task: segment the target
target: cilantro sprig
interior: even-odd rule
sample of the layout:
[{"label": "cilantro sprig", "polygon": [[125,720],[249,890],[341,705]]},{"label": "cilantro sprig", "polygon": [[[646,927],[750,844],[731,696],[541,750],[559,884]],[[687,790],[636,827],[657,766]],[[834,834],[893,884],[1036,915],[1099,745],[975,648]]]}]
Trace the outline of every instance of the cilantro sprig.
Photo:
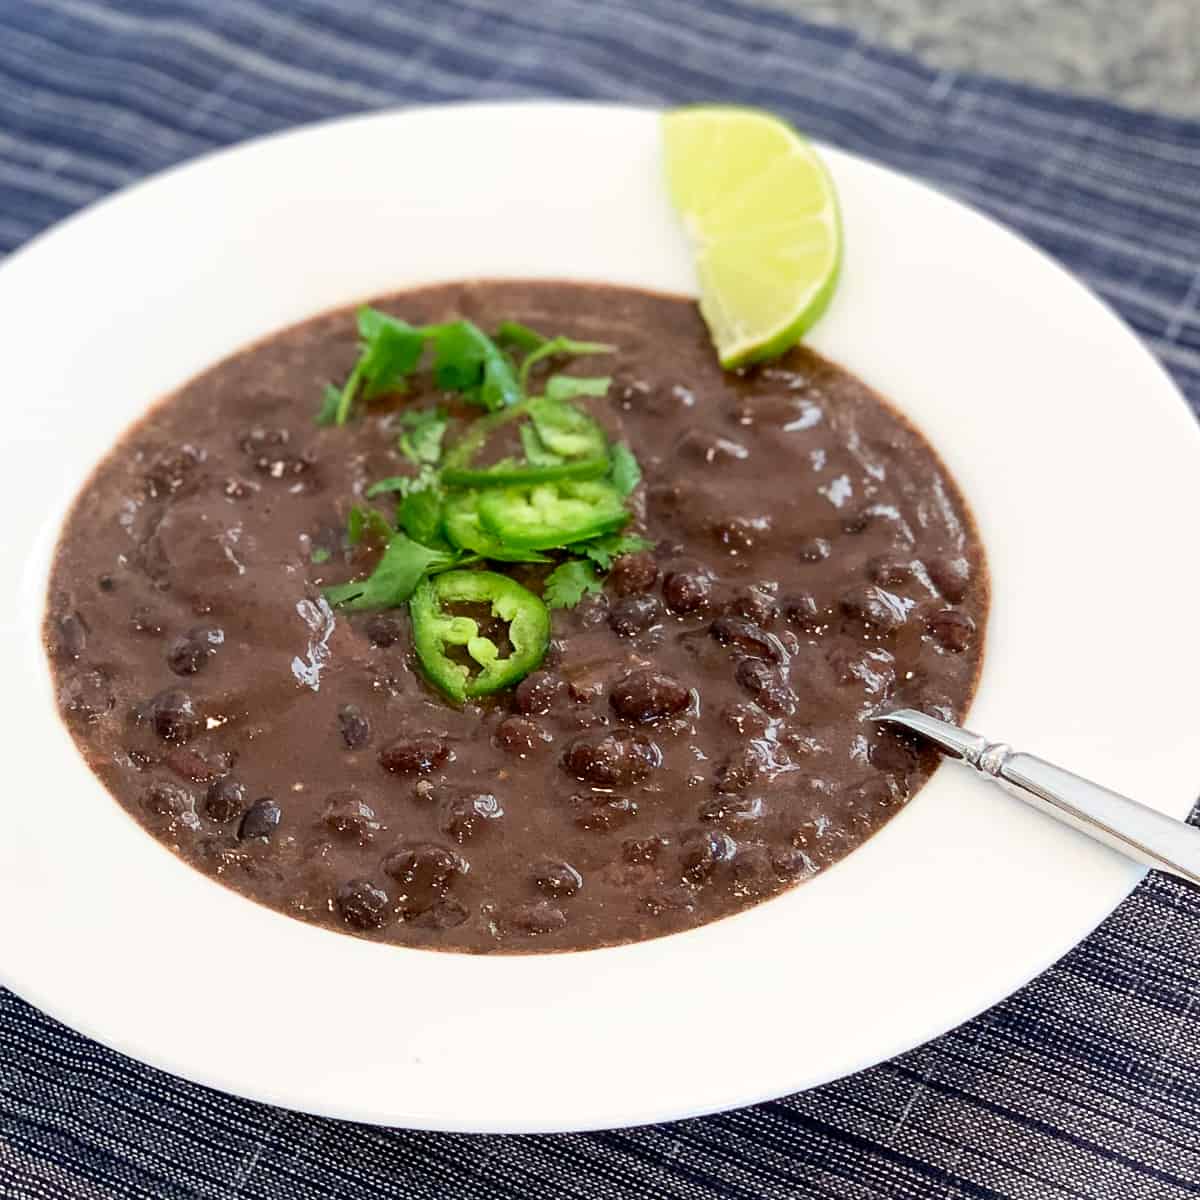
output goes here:
[{"label": "cilantro sprig", "polygon": [[[513,548],[479,525],[477,503],[490,487],[507,486],[510,477],[547,480],[594,479],[601,475],[609,496],[627,498],[639,484],[641,472],[633,452],[624,444],[610,445],[600,425],[573,401],[606,395],[611,379],[555,373],[544,376],[539,395],[529,395],[535,368],[553,359],[613,352],[609,344],[544,335],[518,322],[504,322],[491,339],[469,319],[417,326],[369,307],[357,313],[360,355],[340,389],[330,384],[317,419],[321,424],[345,425],[359,405],[381,395],[402,392],[427,356],[435,386],[493,414],[469,424],[447,450],[451,419],[441,406],[407,409],[399,414],[398,448],[416,472],[379,479],[365,490],[366,501],[395,497],[393,522],[371,503],[350,509],[346,538],[351,547],[365,541],[382,545],[382,555],[366,578],[325,589],[329,602],[354,611],[405,604],[424,577],[484,559],[548,561],[544,554]],[[618,555],[639,552],[652,544],[642,537],[617,532],[562,546],[555,552],[564,556],[543,578],[543,601],[549,608],[569,608],[603,587],[602,578]],[[506,458],[493,467],[463,470],[492,435],[514,419],[525,461]]]},{"label": "cilantro sprig", "polygon": [[549,572],[543,583],[543,599],[548,608],[574,608],[588,593],[597,593],[602,590],[602,583],[594,567],[585,559],[568,559]]}]

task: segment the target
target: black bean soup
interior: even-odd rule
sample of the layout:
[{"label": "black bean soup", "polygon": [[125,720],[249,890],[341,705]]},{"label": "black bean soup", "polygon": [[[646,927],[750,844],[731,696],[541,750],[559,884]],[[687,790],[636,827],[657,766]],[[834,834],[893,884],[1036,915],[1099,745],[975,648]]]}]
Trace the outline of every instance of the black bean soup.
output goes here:
[{"label": "black bean soup", "polygon": [[[438,398],[427,373],[405,394],[370,405],[354,424],[322,429],[312,419],[323,383],[344,379],[358,356],[353,312],[322,315],[229,358],[172,395],[125,435],[88,482],[65,525],[51,577],[46,635],[63,715],[92,768],[132,816],[181,858],[247,896],[300,919],[396,944],[474,952],[584,949],[684,930],[748,907],[830,866],[879,829],[928,779],[935,759],[869,721],[873,713],[900,702],[952,720],[967,709],[979,669],[989,589],[980,541],[960,492],[925,439],[860,381],[806,348],[738,373],[722,373],[693,302],[603,285],[510,281],[433,286],[386,298],[378,307],[414,322],[466,316],[488,331],[505,319],[616,345],[616,355],[578,360],[581,374],[613,376],[607,395],[583,402],[610,434],[634,447],[643,469],[632,524],[654,547],[616,559],[601,592],[555,612],[546,661],[513,689],[456,707],[416,670],[405,609],[348,614],[326,605],[321,590],[368,568],[371,549],[346,545],[347,512],[374,480],[415,470],[396,447],[404,407]],[[546,567],[497,565],[536,593]]]}]

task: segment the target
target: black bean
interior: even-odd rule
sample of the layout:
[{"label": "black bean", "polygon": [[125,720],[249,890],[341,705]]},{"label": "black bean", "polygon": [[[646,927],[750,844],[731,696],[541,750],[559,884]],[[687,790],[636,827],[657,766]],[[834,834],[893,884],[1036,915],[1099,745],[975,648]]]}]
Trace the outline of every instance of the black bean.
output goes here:
[{"label": "black bean", "polygon": [[959,603],[965,596],[969,585],[970,567],[965,557],[933,557],[927,564],[927,570],[931,581],[945,599],[951,603]]},{"label": "black bean", "polygon": [[443,738],[433,733],[398,736],[382,748],[379,753],[379,762],[389,772],[404,774],[427,774],[446,764],[451,758],[451,748]]},{"label": "black bean", "polygon": [[251,804],[244,814],[238,828],[238,840],[269,839],[280,823],[282,814],[280,807],[271,797],[262,797]]},{"label": "black bean", "polygon": [[734,596],[726,608],[726,614],[744,619],[763,627],[769,626],[779,615],[779,604],[771,593],[759,587],[751,587],[741,591]]},{"label": "black bean", "polygon": [[698,611],[708,604],[712,591],[712,581],[706,574],[696,571],[676,571],[668,574],[663,581],[663,595],[667,608],[675,614],[684,615]]},{"label": "black bean", "polygon": [[759,797],[719,794],[704,801],[698,808],[698,819],[707,824],[728,825],[737,827],[751,824],[761,818],[763,813],[763,800]]},{"label": "black bean", "polygon": [[462,856],[451,850],[432,843],[418,843],[398,849],[387,856],[382,863],[382,870],[396,881],[407,892],[441,894],[451,887],[456,877],[468,871],[468,864]]},{"label": "black bean", "polygon": [[571,897],[581,889],[583,882],[581,874],[567,862],[559,860],[542,860],[534,865],[531,876],[536,887],[547,895],[553,898]]},{"label": "black bean", "polygon": [[459,926],[467,920],[469,915],[467,908],[453,897],[443,897],[426,909],[412,916],[406,915],[407,922],[418,927],[436,930],[443,930]]},{"label": "black bean", "polygon": [[608,583],[619,597],[647,592],[654,586],[658,577],[658,566],[653,556],[648,551],[618,556],[614,561],[608,576]]},{"label": "black bean", "polygon": [[870,508],[866,508],[848,516],[843,521],[842,528],[845,533],[855,535],[865,532],[875,519],[878,514]]},{"label": "black bean", "polygon": [[208,628],[195,628],[172,640],[168,647],[166,657],[168,667],[177,675],[190,675],[199,672],[224,640],[223,630]]},{"label": "black bean", "polygon": [[779,638],[753,623],[739,618],[724,616],[716,619],[710,627],[710,635],[723,645],[731,645],[745,652],[778,664],[786,663],[788,655]]},{"label": "black bean", "polygon": [[752,745],[747,745],[731,753],[717,772],[716,789],[719,793],[733,793],[743,791],[757,781],[763,769],[763,761],[762,752]]},{"label": "black bean", "polygon": [[378,647],[388,647],[399,641],[403,635],[403,626],[399,618],[383,613],[376,613],[369,618],[365,626],[366,635],[372,644]]},{"label": "black bean", "polygon": [[680,860],[684,877],[689,883],[698,884],[708,879],[719,864],[732,858],[736,850],[736,843],[726,834],[713,830],[696,830],[684,836],[680,846]]},{"label": "black bean", "polygon": [[147,714],[152,726],[159,737],[166,741],[184,743],[200,732],[204,723],[188,693],[177,689],[169,689],[159,693],[148,703]]},{"label": "black bean", "polygon": [[847,789],[843,794],[848,807],[854,812],[860,820],[867,819],[879,810],[892,807],[897,801],[899,788],[897,782],[888,777],[879,775],[867,779]]},{"label": "black bean", "polygon": [[911,560],[892,556],[881,556],[869,561],[867,569],[869,578],[875,583],[885,588],[902,585],[912,580],[915,573],[914,565]]},{"label": "black bean", "polygon": [[524,757],[543,747],[549,739],[537,723],[525,717],[511,715],[499,724],[495,733],[495,742],[498,747],[511,754]]},{"label": "black bean", "polygon": [[371,733],[370,722],[355,705],[342,705],[338,711],[338,721],[339,729],[344,745],[351,750],[359,749],[369,744]]},{"label": "black bean", "polygon": [[390,916],[390,901],[387,892],[369,880],[360,878],[350,880],[340,886],[335,897],[336,906],[344,922],[353,929],[364,930],[377,929],[386,924]]},{"label": "black bean", "polygon": [[765,845],[755,844],[739,845],[731,863],[731,870],[738,894],[745,896],[759,895],[778,886],[773,865],[771,853]]},{"label": "black bean", "polygon": [[549,712],[562,692],[563,682],[561,678],[551,672],[544,670],[533,672],[519,683],[514,694],[514,705],[520,713],[527,715],[542,715]]},{"label": "black bean", "polygon": [[503,920],[504,927],[509,931],[524,936],[539,936],[560,930],[566,926],[567,920],[565,913],[560,908],[544,900],[531,904],[522,905],[511,910]]},{"label": "black bean", "polygon": [[647,864],[652,864],[658,861],[663,851],[668,844],[667,839],[658,836],[641,839],[630,839],[622,842],[622,858],[628,863],[636,865]]},{"label": "black bean", "polygon": [[643,910],[653,916],[657,916],[667,912],[691,912],[695,907],[695,897],[692,889],[681,883],[675,886],[662,884],[652,889],[638,900]]},{"label": "black bean", "polygon": [[783,600],[783,612],[788,621],[799,628],[809,632],[817,630],[825,623],[822,619],[821,610],[815,598],[810,593],[792,593]]},{"label": "black bean", "polygon": [[450,798],[443,803],[439,824],[441,831],[461,844],[473,838],[481,824],[502,817],[503,810],[497,798],[491,794],[477,794]]},{"label": "black bean", "polygon": [[851,588],[841,597],[840,608],[845,615],[879,632],[894,632],[906,623],[909,605],[892,593],[872,585],[862,585]]},{"label": "black bean", "polygon": [[54,653],[58,658],[70,661],[78,659],[85,651],[87,642],[88,628],[82,616],[75,612],[69,612],[58,617],[54,622]]},{"label": "black bean", "polygon": [[229,823],[242,812],[245,800],[245,787],[228,776],[214,781],[207,790],[204,802],[204,813],[211,819],[219,823]]},{"label": "black bean", "polygon": [[976,628],[974,620],[967,614],[951,609],[944,609],[927,618],[926,625],[927,630],[934,641],[940,648],[951,653],[962,653],[970,644]]},{"label": "black bean", "polygon": [[662,755],[658,745],[643,735],[622,731],[597,731],[577,737],[568,747],[563,756],[562,765],[565,770],[583,782],[599,787],[621,787],[640,782],[661,765]]},{"label": "black bean", "polygon": [[143,807],[154,816],[177,817],[194,810],[194,797],[190,791],[173,783],[159,781],[150,785],[142,796]]},{"label": "black bean", "polygon": [[747,738],[761,737],[770,728],[770,720],[762,710],[750,704],[736,703],[724,706],[720,715],[724,724],[741,736]]},{"label": "black bean", "polygon": [[801,562],[811,563],[823,561],[829,557],[832,550],[831,544],[827,539],[815,536],[801,539],[796,548],[796,554]]},{"label": "black bean", "polygon": [[660,608],[657,598],[647,595],[630,595],[618,600],[611,608],[608,619],[610,627],[620,636],[633,637],[654,625],[659,620]]},{"label": "black bean", "polygon": [[785,881],[790,881],[815,873],[818,868],[811,858],[802,850],[796,847],[778,847],[771,854],[771,864],[776,876]]},{"label": "black bean", "polygon": [[333,792],[328,798],[322,817],[323,822],[330,831],[344,838],[357,840],[360,845],[367,845],[382,828],[374,810],[360,799],[352,790]]},{"label": "black bean", "polygon": [[795,705],[795,696],[779,669],[761,658],[747,657],[738,662],[735,672],[736,680],[754,699],[760,707],[773,716],[781,716],[793,712]]},{"label": "black bean", "polygon": [[602,624],[607,620],[609,611],[609,603],[607,595],[603,593],[585,595],[575,607],[573,611],[576,619],[582,628],[594,628]]},{"label": "black bean", "polygon": [[97,580],[97,586],[100,591],[108,593],[114,591],[116,586],[116,580],[110,575],[105,574],[99,576]]},{"label": "black bean", "polygon": [[840,643],[834,645],[826,655],[834,679],[841,685],[860,687],[869,697],[885,697],[891,694],[894,687],[896,671],[895,658],[890,652],[879,646],[856,648],[852,644]]},{"label": "black bean", "polygon": [[635,723],[650,723],[686,710],[691,701],[691,693],[682,683],[667,674],[647,669],[632,672],[623,677],[613,688],[609,698],[611,706],[622,719]]},{"label": "black bean", "polygon": [[[458,876],[467,870],[467,862],[453,851],[431,843],[421,843],[399,849],[385,858],[381,868],[397,883],[402,915],[409,919],[428,911],[443,901]],[[460,920],[434,921],[435,927],[448,927],[453,924],[460,924],[465,915],[465,909]]]},{"label": "black bean", "polygon": [[588,831],[607,832],[622,827],[637,815],[638,809],[636,802],[631,799],[602,794],[598,795],[586,795],[576,794],[571,797],[569,803],[574,815],[574,822],[580,828]]},{"label": "black bean", "polygon": [[191,782],[200,783],[208,783],[225,772],[227,768],[224,763],[211,761],[198,751],[182,745],[176,745],[167,752],[163,761],[174,773]]}]

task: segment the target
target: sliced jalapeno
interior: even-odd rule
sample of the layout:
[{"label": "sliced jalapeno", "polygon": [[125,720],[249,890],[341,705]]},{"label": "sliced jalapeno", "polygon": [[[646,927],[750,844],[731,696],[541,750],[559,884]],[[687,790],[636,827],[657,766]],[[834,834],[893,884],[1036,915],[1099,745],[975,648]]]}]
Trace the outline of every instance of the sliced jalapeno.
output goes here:
[{"label": "sliced jalapeno", "polygon": [[490,488],[479,492],[478,512],[483,531],[504,545],[537,550],[559,547],[617,529],[626,523],[630,516],[618,491],[608,483],[597,481],[564,481],[524,487]]},{"label": "sliced jalapeno", "polygon": [[441,476],[448,485],[470,487],[498,487],[524,485],[574,479],[578,480],[597,479],[606,474],[610,468],[610,460],[606,456],[570,462],[535,466],[512,459],[504,459],[487,468],[445,468]]},{"label": "sliced jalapeno", "polygon": [[[531,400],[477,420],[445,456],[441,475],[443,482],[453,487],[500,487],[572,480],[598,479],[608,472],[610,465],[606,437],[600,426],[586,414],[563,401],[537,396]],[[474,467],[473,462],[497,430],[517,419],[524,419],[530,422],[545,453],[544,461],[522,461],[506,458],[488,467]]]},{"label": "sliced jalapeno", "polygon": [[[491,572],[454,570],[423,580],[409,600],[414,646],[427,679],[456,702],[483,696],[516,684],[541,663],[549,643],[550,619],[546,606],[538,597],[508,577]],[[476,619],[447,611],[451,605],[467,603],[487,603],[493,616],[507,623],[511,651],[503,656],[494,641],[481,634]],[[475,674],[469,664],[450,658],[449,649],[460,646],[479,669]]]},{"label": "sliced jalapeno", "polygon": [[548,450],[569,459],[587,459],[607,456],[607,439],[602,429],[594,419],[578,408],[564,401],[545,396],[537,396],[526,402],[526,407],[539,437]]},{"label": "sliced jalapeno", "polygon": [[486,532],[481,525],[478,509],[479,494],[474,492],[452,493],[446,500],[443,511],[444,527],[449,540],[459,548],[496,561],[529,562],[546,562],[551,560],[533,550],[507,546]]}]

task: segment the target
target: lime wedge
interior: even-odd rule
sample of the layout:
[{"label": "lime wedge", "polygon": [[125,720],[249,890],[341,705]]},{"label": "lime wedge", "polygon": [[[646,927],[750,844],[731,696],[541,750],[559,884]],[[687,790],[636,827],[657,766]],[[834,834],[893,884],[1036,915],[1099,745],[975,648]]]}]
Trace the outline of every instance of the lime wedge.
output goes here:
[{"label": "lime wedge", "polygon": [[836,286],[842,255],[841,223],[833,181],[811,144],[786,122],[761,110],[731,107],[690,107],[666,113],[662,125],[668,188],[692,243],[701,289],[700,309],[708,325],[722,365],[727,368],[782,354],[824,313]]}]

